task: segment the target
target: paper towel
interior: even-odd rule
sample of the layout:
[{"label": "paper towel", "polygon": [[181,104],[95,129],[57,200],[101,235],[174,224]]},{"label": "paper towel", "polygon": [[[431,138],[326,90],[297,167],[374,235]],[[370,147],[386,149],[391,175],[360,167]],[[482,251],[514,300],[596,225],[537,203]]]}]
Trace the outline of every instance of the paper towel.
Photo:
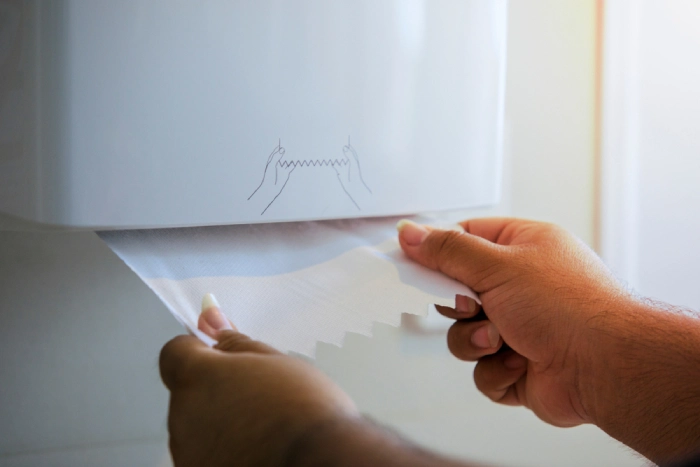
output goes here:
[{"label": "paper towel", "polygon": [[161,299],[176,318],[201,339],[211,345],[211,339],[196,329],[202,296],[208,292],[215,294],[224,312],[241,331],[278,349],[313,356],[318,341],[341,345],[347,331],[370,336],[373,321],[399,325],[401,312],[425,316],[433,303],[453,306],[455,294],[477,297],[470,289],[460,283],[414,263],[405,257],[398,244],[395,226],[397,219],[372,219],[119,231],[103,231],[97,233],[115,252]]}]

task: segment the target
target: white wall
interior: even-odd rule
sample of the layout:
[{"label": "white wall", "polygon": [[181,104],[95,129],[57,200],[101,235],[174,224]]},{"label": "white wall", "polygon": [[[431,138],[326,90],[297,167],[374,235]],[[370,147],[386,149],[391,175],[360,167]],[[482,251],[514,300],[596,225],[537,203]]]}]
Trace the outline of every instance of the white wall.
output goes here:
[{"label": "white wall", "polygon": [[607,40],[612,46],[606,57],[606,118],[604,124],[604,166],[607,170],[603,203],[605,210],[603,254],[612,267],[641,294],[700,311],[700,290],[697,286],[700,257],[700,139],[700,66],[696,54],[700,47],[700,3],[692,0],[661,1],[657,0],[631,1],[627,0],[610,5],[610,27]]},{"label": "white wall", "polygon": [[165,438],[166,392],[158,380],[158,352],[163,343],[181,330],[161,303],[139,279],[91,232],[72,233],[0,232],[0,466],[94,466],[155,465],[166,456]]},{"label": "white wall", "polygon": [[530,0],[509,2],[510,13],[507,96],[507,116],[510,130],[507,141],[511,163],[511,183],[503,195],[510,199],[511,215],[555,222],[572,231],[590,245],[594,242],[595,191],[594,136],[595,114],[595,66],[596,2],[592,0],[574,0],[565,2],[554,0]]},{"label": "white wall", "polygon": [[[0,466],[71,465],[157,465],[165,460],[165,433],[166,393],[158,381],[157,356],[160,345],[180,330],[163,306],[92,233],[22,233],[0,232]],[[642,465],[641,461],[591,426],[565,430],[549,427],[524,410],[496,406],[476,392],[471,377],[472,365],[459,362],[448,355],[442,337],[417,337],[387,326],[376,326],[374,339],[351,335],[342,349],[321,345],[317,363],[357,400],[361,408],[380,421],[391,425],[423,445],[449,454],[509,465]],[[593,184],[594,1],[531,0],[511,2],[507,102],[506,176],[503,204],[496,209],[469,212],[463,216],[502,213],[550,220],[568,227],[589,243],[593,241]]]},{"label": "white wall", "polygon": [[640,215],[638,219],[638,287],[643,294],[700,311],[700,275],[698,268],[700,261],[700,132],[700,63],[697,58],[700,47],[700,3],[692,0],[671,2],[649,1],[643,2],[639,40],[640,62],[639,175],[638,179]]}]

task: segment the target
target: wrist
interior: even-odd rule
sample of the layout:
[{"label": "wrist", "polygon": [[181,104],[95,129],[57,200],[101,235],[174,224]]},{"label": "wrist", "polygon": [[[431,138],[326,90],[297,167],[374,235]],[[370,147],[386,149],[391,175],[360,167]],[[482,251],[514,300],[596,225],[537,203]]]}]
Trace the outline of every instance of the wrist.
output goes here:
[{"label": "wrist", "polygon": [[700,435],[693,427],[700,426],[700,320],[675,313],[665,306],[633,298],[628,298],[612,304],[590,322],[587,376],[582,393],[582,401],[591,421],[610,435],[657,462],[671,460],[696,448],[700,442]]},{"label": "wrist", "polygon": [[464,464],[450,461],[423,450],[402,439],[401,437],[361,416],[349,416],[325,420],[312,426],[296,439],[287,453],[285,465],[289,467],[308,467],[332,465],[337,466],[374,465],[412,467],[440,466],[445,467],[468,467]]},{"label": "wrist", "polygon": [[616,368],[623,364],[620,360],[624,359],[624,342],[632,338],[631,333],[635,330],[629,324],[641,304],[634,297],[617,297],[599,301],[596,305],[597,312],[586,320],[586,328],[581,334],[579,345],[582,351],[578,353],[578,360],[577,364],[579,369],[578,388],[582,409],[589,423],[599,426],[605,423],[605,418],[610,412],[610,392],[617,384],[611,384],[612,380],[620,376]]}]

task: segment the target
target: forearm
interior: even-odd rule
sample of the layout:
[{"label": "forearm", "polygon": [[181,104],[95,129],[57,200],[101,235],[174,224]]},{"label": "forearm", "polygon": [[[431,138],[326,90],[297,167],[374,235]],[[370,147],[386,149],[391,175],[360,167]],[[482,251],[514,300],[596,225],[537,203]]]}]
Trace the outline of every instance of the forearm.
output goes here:
[{"label": "forearm", "polygon": [[623,310],[604,314],[592,324],[598,333],[597,342],[591,342],[594,349],[591,354],[593,377],[590,381],[587,402],[591,418],[604,431],[656,462],[669,462],[697,451],[700,447],[700,317],[682,314],[654,304],[634,302],[625,306]]},{"label": "forearm", "polygon": [[288,461],[286,465],[290,467],[342,466],[371,465],[417,467],[475,467],[477,464],[467,464],[447,459],[421,449],[385,429],[378,426],[363,418],[342,418],[321,423],[313,427],[305,433],[293,444],[287,457]]}]

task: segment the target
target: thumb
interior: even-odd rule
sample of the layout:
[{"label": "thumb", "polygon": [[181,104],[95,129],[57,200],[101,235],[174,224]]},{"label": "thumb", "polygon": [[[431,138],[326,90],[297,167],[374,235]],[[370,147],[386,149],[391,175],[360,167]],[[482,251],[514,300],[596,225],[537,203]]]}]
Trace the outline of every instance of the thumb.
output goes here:
[{"label": "thumb", "polygon": [[481,237],[464,232],[437,229],[417,224],[408,220],[402,220],[397,225],[401,247],[408,257],[420,264],[434,270],[439,271],[471,288],[479,294],[487,291],[484,281],[503,267],[505,254],[504,247],[491,242]]}]

